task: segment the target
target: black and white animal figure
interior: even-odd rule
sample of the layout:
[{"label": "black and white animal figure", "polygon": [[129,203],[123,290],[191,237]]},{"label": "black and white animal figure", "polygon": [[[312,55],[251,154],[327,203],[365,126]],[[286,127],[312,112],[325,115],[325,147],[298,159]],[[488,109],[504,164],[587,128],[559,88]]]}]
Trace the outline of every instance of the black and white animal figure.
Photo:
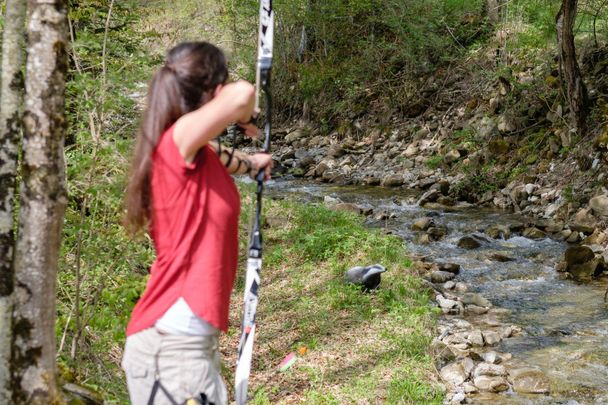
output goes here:
[{"label": "black and white animal figure", "polygon": [[346,279],[349,283],[361,285],[365,292],[376,289],[379,285],[381,281],[381,273],[385,272],[386,268],[378,263],[373,265],[364,267],[360,266],[357,266],[350,269],[345,273]]}]

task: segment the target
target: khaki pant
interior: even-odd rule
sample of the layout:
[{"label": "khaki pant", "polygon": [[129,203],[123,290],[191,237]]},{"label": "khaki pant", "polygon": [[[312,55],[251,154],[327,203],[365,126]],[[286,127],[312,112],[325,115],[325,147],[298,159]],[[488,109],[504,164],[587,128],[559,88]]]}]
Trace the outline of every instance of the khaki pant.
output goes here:
[{"label": "khaki pant", "polygon": [[[227,404],[227,391],[219,372],[220,362],[218,347],[218,336],[185,336],[161,334],[152,326],[127,338],[122,364],[127,376],[127,384],[132,405],[147,405],[151,394],[156,375],[158,375],[161,383],[171,394],[173,401],[180,404],[190,398],[200,398],[203,392],[209,401],[217,405]],[[163,391],[158,389],[153,404],[158,405],[172,404]]]}]

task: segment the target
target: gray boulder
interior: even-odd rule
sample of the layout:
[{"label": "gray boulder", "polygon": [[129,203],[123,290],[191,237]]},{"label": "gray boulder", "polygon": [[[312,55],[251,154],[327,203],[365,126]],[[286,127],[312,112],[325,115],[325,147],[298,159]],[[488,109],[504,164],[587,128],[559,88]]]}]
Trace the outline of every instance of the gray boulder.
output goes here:
[{"label": "gray boulder", "polygon": [[293,143],[293,142],[302,138],[305,136],[304,132],[298,129],[297,129],[292,132],[286,135],[285,138],[284,138],[287,143]]},{"label": "gray boulder", "polygon": [[502,365],[483,362],[478,364],[473,373],[475,377],[482,376],[506,376],[507,372],[504,366]]},{"label": "gray boulder", "polygon": [[593,214],[602,217],[608,216],[608,195],[599,195],[601,196],[596,196],[590,199],[589,206],[593,212]]},{"label": "gray boulder", "polygon": [[442,195],[441,191],[436,189],[431,189],[423,194],[420,198],[417,203],[419,206],[423,206],[427,203],[434,202]]},{"label": "gray boulder", "polygon": [[509,385],[507,381],[504,377],[496,377],[481,375],[482,376],[475,377],[473,381],[476,388],[480,390],[480,391],[497,392],[507,391],[509,389]]},{"label": "gray boulder", "polygon": [[481,315],[486,313],[490,310],[488,308],[479,306],[472,304],[465,306],[465,314],[470,315]]},{"label": "gray boulder", "polygon": [[485,343],[489,346],[492,346],[498,344],[502,340],[500,335],[498,332],[492,331],[484,331],[483,334],[484,339]]},{"label": "gray boulder", "polygon": [[544,373],[540,369],[529,367],[520,368],[509,370],[509,379],[513,386],[514,391],[521,393],[532,394],[548,394],[550,391],[549,383]]},{"label": "gray boulder", "polygon": [[465,236],[460,239],[457,244],[458,247],[469,250],[478,248],[484,244],[489,242],[485,237],[475,234]]},{"label": "gray boulder", "polygon": [[455,278],[455,274],[445,271],[438,271],[440,270],[431,272],[430,276],[430,280],[435,283],[444,283]]},{"label": "gray boulder", "polygon": [[477,346],[483,346],[484,344],[483,336],[481,330],[477,329],[472,331],[471,331],[468,337],[468,340],[472,345]]},{"label": "gray boulder", "polygon": [[481,307],[485,307],[487,308],[492,307],[492,303],[484,297],[477,293],[466,293],[462,296],[461,301],[466,305],[475,305]]},{"label": "gray boulder", "polygon": [[544,232],[539,229],[535,227],[529,227],[524,230],[522,235],[527,238],[532,239],[542,239],[547,237],[547,236]]},{"label": "gray boulder", "polygon": [[404,178],[402,175],[398,174],[390,174],[383,178],[382,185],[385,187],[398,187],[404,184]]},{"label": "gray boulder", "polygon": [[444,226],[432,226],[427,229],[427,233],[429,236],[431,240],[435,240],[436,241],[444,237],[447,233],[447,228]]},{"label": "gray boulder", "polygon": [[461,267],[459,264],[453,263],[437,263],[437,266],[439,270],[449,272],[454,274],[458,274],[460,271]]},{"label": "gray boulder", "polygon": [[454,386],[458,386],[464,383],[467,378],[462,362],[456,362],[448,365],[444,367],[440,370],[440,375],[443,380],[450,385]]},{"label": "gray boulder", "polygon": [[564,270],[572,275],[576,279],[581,280],[585,280],[597,275],[603,271],[604,263],[602,255],[596,255],[590,247],[586,246],[572,246],[567,249],[565,253],[565,265],[558,266],[558,270]]},{"label": "gray boulder", "polygon": [[498,225],[493,225],[486,229],[485,234],[494,239],[509,239],[511,235],[511,233],[510,229],[506,226],[497,224]]},{"label": "gray boulder", "polygon": [[428,217],[424,217],[422,218],[417,220],[411,225],[412,230],[425,231],[429,228],[429,227],[434,225],[434,222],[432,218]]},{"label": "gray boulder", "polygon": [[593,216],[590,209],[580,209],[574,216],[569,224],[569,228],[577,232],[582,232],[586,234],[592,234],[596,228],[597,220]]}]

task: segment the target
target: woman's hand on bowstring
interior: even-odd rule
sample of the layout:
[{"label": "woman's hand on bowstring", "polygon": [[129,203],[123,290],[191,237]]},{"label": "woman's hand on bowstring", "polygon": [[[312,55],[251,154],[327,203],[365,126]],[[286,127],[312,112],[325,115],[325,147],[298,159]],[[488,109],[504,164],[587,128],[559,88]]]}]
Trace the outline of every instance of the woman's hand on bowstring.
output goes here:
[{"label": "woman's hand on bowstring", "polygon": [[242,132],[244,135],[257,140],[261,134],[261,130],[257,127],[256,122],[260,112],[258,109],[254,109],[253,113],[248,122],[236,122],[236,125],[240,132]]},{"label": "woman's hand on bowstring", "polygon": [[237,123],[238,130],[246,136],[247,136],[253,139],[257,139],[259,138],[261,134],[261,130],[256,126],[254,122],[251,122],[247,123]]},{"label": "woman's hand on bowstring", "polygon": [[255,179],[260,170],[264,170],[264,180],[266,181],[271,178],[271,170],[274,165],[271,154],[265,153],[256,153],[249,156],[249,160],[251,164],[250,176]]}]

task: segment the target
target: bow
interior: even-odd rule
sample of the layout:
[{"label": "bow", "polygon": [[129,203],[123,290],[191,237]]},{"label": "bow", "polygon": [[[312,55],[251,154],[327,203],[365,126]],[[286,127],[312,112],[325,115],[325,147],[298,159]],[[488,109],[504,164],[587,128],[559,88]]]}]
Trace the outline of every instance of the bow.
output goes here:
[{"label": "bow", "polygon": [[[237,405],[247,404],[247,389],[250,372],[256,324],[255,318],[258,301],[258,292],[260,284],[260,275],[262,263],[262,236],[260,226],[264,174],[264,170],[260,170],[256,177],[257,184],[256,193],[256,211],[249,242],[244,301],[244,309],[241,327],[241,334],[235,376],[235,399]],[[271,120],[271,100],[270,86],[272,62],[274,19],[274,14],[272,8],[272,0],[260,0],[260,14],[258,44],[258,54],[256,70],[256,111],[259,107],[260,91],[265,93],[266,121],[264,127],[265,138],[264,143],[264,151],[269,154],[270,146]]]}]

